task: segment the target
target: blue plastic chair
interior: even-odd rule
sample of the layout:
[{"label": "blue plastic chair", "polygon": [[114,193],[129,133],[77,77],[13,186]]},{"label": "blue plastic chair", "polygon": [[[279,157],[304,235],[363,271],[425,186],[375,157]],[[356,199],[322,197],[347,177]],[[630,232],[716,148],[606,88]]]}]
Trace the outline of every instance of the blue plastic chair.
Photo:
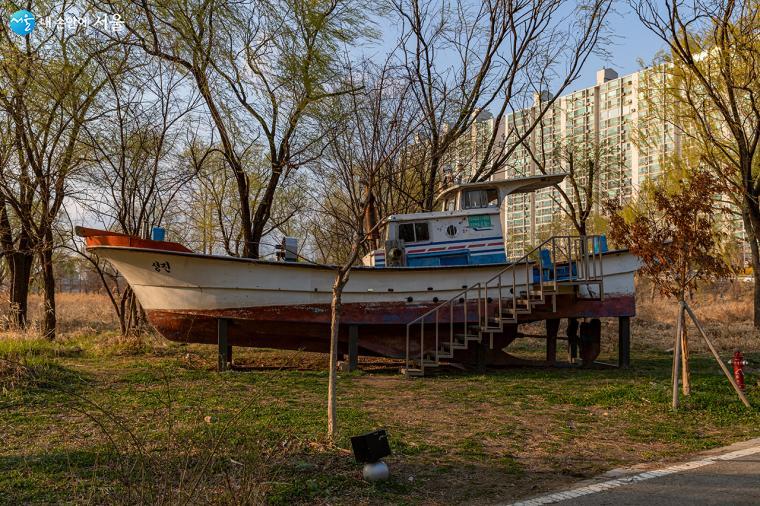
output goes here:
[{"label": "blue plastic chair", "polygon": [[593,249],[595,254],[608,252],[608,247],[606,235],[600,235],[599,237],[595,237],[593,241]]},{"label": "blue plastic chair", "polygon": [[551,252],[547,249],[541,249],[539,252],[539,258],[541,267],[541,271],[543,276],[544,281],[551,280],[553,273],[553,265],[551,256]]}]

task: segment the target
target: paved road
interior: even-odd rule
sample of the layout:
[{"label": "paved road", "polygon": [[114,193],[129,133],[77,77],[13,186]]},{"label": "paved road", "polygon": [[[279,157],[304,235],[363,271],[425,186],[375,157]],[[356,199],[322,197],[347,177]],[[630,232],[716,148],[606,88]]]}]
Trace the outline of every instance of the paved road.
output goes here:
[{"label": "paved road", "polygon": [[569,504],[587,506],[618,505],[638,505],[655,506],[678,505],[760,505],[760,438],[703,454],[695,459],[684,463],[646,471],[619,471],[617,477],[608,476],[576,488],[531,499],[516,504],[530,506],[545,504]]}]

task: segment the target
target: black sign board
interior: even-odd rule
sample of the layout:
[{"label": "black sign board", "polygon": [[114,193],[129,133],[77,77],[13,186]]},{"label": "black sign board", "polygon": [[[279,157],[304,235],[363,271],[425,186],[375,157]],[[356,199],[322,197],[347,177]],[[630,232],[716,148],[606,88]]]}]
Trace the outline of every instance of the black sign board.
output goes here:
[{"label": "black sign board", "polygon": [[360,463],[372,463],[376,462],[382,458],[391,454],[388,438],[385,430],[379,430],[358,436],[351,437],[352,449],[357,462]]}]

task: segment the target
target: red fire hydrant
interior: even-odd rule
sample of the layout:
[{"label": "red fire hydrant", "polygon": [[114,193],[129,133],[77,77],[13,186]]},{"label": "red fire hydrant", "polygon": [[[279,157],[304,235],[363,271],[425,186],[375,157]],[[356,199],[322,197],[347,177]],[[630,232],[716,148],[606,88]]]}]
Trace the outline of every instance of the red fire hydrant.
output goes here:
[{"label": "red fire hydrant", "polygon": [[745,390],[745,386],[744,377],[743,367],[749,364],[744,358],[741,352],[737,350],[733,356],[732,362],[734,373],[735,382],[739,388],[743,391]]}]

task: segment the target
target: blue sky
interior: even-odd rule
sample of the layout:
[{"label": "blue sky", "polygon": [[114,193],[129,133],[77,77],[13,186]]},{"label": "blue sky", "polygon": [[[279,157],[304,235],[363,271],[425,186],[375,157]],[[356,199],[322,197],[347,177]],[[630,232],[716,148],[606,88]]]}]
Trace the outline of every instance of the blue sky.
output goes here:
[{"label": "blue sky", "polygon": [[[608,20],[609,26],[607,35],[610,40],[605,47],[610,56],[605,59],[593,54],[587,61],[578,80],[577,79],[564,93],[594,85],[596,71],[604,67],[613,68],[621,76],[632,73],[641,69],[640,59],[648,66],[657,52],[663,48],[663,43],[643,26],[636,15],[625,2],[614,0],[616,11],[609,14]],[[373,58],[383,58],[393,47],[397,41],[398,27],[390,23],[388,19],[379,19],[377,28],[382,32],[381,41],[353,48],[352,52],[362,53]]]},{"label": "blue sky", "polygon": [[618,12],[611,13],[609,20],[612,42],[607,49],[611,55],[607,61],[592,55],[584,68],[581,76],[570,89],[570,91],[590,86],[595,84],[595,72],[604,66],[613,68],[621,76],[635,72],[641,68],[640,59],[648,66],[656,53],[664,47],[664,43],[644,27],[627,5],[618,3]]}]

